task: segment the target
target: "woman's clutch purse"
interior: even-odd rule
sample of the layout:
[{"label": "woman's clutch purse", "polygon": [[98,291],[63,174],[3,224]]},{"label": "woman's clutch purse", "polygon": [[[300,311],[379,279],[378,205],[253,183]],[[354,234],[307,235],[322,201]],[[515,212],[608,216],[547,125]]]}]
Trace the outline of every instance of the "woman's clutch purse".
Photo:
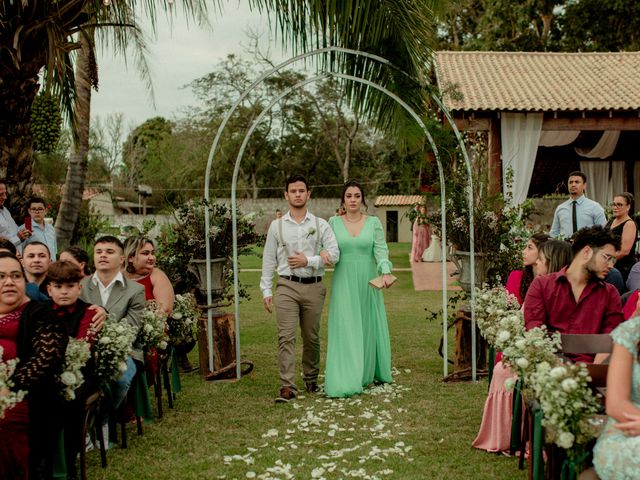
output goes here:
[{"label": "woman's clutch purse", "polygon": [[[383,275],[378,276],[372,279],[368,282],[371,286],[375,288],[380,289],[384,288]],[[390,286],[397,281],[397,277],[393,276],[395,275],[390,274],[391,278],[391,282]]]}]

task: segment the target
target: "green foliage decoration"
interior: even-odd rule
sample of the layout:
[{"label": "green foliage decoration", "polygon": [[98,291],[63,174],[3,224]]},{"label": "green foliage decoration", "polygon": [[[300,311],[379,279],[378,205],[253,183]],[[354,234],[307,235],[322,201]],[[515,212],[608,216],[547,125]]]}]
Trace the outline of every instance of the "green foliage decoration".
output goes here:
[{"label": "green foliage decoration", "polygon": [[[205,211],[206,199],[192,199],[178,208],[175,213],[176,223],[163,225],[157,241],[158,253],[158,266],[168,275],[177,293],[186,293],[193,289],[194,279],[188,271],[190,259],[204,259],[206,255],[206,244],[208,240],[212,258],[231,258],[233,253],[232,249],[233,235],[232,228],[231,207],[225,204],[209,204],[210,214],[210,227],[208,235],[204,235]],[[264,240],[263,236],[256,233],[253,214],[244,215],[237,209],[237,243],[239,256],[253,254],[252,245],[262,244]],[[225,276],[225,292],[222,297],[230,298],[229,290],[233,282],[232,270],[227,269]],[[240,297],[248,298],[247,292],[241,288]]]},{"label": "green foliage decoration", "polygon": [[30,130],[33,137],[33,142],[34,150],[44,153],[50,153],[54,151],[60,138],[62,121],[60,108],[58,99],[45,91],[41,91],[36,97],[32,105]]}]

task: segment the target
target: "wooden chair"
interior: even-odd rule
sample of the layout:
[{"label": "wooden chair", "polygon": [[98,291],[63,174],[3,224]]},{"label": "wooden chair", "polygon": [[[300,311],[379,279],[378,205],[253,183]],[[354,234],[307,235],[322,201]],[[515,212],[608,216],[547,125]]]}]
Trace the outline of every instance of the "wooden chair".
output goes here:
[{"label": "wooden chair", "polygon": [[93,427],[95,434],[95,439],[98,441],[101,459],[101,467],[106,469],[107,463],[105,441],[102,432],[100,417],[100,405],[103,391],[99,390],[88,396],[85,402],[83,424],[81,432],[80,467],[80,476],[81,480],[86,480],[86,455],[85,440],[90,427],[93,423]]},{"label": "wooden chair", "polygon": [[[613,346],[612,340],[610,334],[561,334],[562,354],[588,354],[611,353]],[[587,362],[586,366],[591,378],[589,385],[596,393],[603,393],[606,386],[606,380],[608,369],[608,360],[604,363],[596,364]]]}]

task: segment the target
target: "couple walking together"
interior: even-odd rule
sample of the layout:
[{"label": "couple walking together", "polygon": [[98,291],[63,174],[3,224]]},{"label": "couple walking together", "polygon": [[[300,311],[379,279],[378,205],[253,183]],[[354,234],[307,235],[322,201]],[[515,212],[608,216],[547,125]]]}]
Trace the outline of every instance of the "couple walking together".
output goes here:
[{"label": "couple walking together", "polygon": [[[307,181],[302,175],[293,175],[286,181],[284,196],[290,207],[289,212],[271,223],[264,248],[261,288],[265,308],[270,314],[275,306],[278,329],[279,354],[278,361],[281,386],[276,402],[287,402],[296,398],[297,390],[295,382],[295,345],[297,326],[300,325],[303,342],[302,370],[306,391],[316,393],[320,390],[317,384],[320,360],[319,328],[326,288],[322,281],[325,265],[335,264],[329,310],[328,341],[326,365],[325,394],[330,397],[346,397],[362,392],[363,388],[374,382],[388,383],[392,381],[389,336],[382,293],[368,285],[369,280],[381,274],[385,287],[392,285],[391,265],[381,223],[377,217],[362,213],[361,208],[366,202],[363,189],[358,182],[350,181],[343,186],[342,199],[346,211],[344,215],[332,217],[328,222],[313,215],[306,208],[311,194]],[[278,277],[275,293],[273,289],[273,276],[277,271]]]}]

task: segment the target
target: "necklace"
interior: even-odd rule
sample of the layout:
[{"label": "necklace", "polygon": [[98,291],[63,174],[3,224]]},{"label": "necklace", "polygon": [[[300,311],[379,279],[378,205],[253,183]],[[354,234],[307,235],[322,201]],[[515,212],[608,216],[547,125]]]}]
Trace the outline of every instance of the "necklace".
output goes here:
[{"label": "necklace", "polygon": [[360,213],[360,218],[359,216],[358,220],[350,220],[345,214],[345,220],[350,223],[357,223],[361,221],[363,217],[363,215],[364,214]]}]

